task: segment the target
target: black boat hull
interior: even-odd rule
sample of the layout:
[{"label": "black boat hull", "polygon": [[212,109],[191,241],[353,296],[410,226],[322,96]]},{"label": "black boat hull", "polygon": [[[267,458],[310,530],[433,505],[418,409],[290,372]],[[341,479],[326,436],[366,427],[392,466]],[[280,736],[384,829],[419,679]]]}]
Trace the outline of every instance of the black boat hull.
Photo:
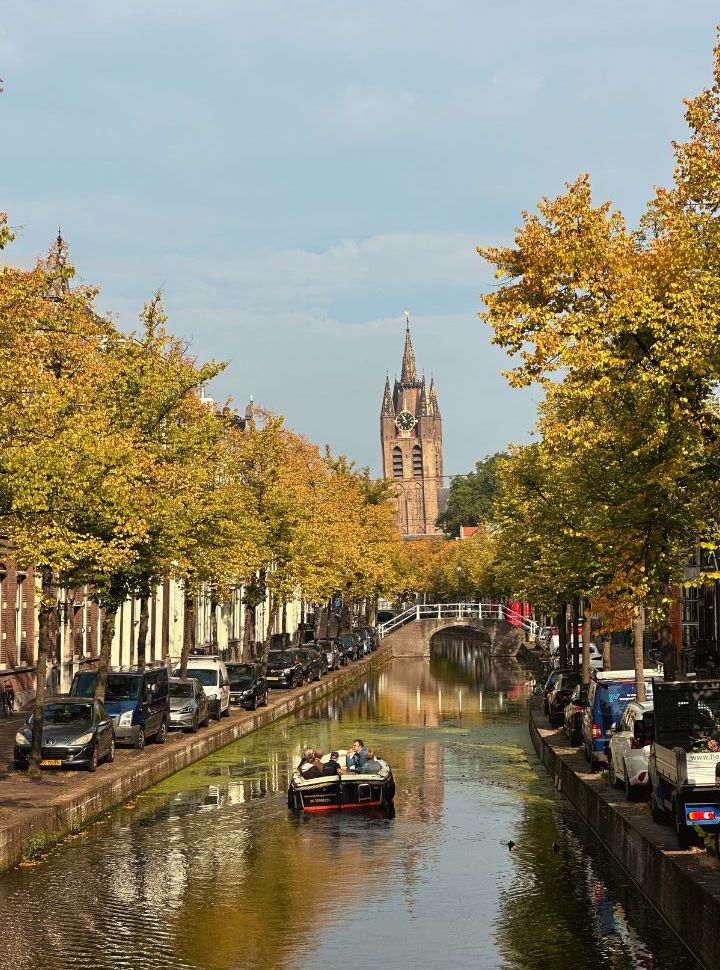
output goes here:
[{"label": "black boat hull", "polygon": [[338,810],[352,810],[381,807],[392,804],[395,793],[395,785],[391,771],[382,776],[344,776],[340,779],[328,778],[321,778],[308,781],[292,779],[288,792],[288,806],[295,811],[318,812]]}]

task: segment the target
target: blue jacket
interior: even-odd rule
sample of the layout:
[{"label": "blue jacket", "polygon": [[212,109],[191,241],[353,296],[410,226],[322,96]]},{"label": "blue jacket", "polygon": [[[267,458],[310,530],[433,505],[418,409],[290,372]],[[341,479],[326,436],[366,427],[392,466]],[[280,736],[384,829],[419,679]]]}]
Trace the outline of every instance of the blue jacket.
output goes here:
[{"label": "blue jacket", "polygon": [[363,746],[359,752],[346,756],[346,764],[348,768],[351,768],[357,771],[361,771],[367,758],[367,749]]}]

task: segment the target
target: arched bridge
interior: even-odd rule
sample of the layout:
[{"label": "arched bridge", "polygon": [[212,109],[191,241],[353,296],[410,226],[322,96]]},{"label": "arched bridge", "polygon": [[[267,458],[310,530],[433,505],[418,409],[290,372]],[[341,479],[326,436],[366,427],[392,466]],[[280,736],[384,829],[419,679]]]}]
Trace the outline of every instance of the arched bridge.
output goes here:
[{"label": "arched bridge", "polygon": [[448,629],[468,629],[484,633],[492,655],[514,656],[526,639],[534,637],[537,631],[537,623],[506,604],[496,603],[417,604],[379,626],[379,637],[391,640],[393,656],[424,656],[430,654],[430,642],[433,635]]}]

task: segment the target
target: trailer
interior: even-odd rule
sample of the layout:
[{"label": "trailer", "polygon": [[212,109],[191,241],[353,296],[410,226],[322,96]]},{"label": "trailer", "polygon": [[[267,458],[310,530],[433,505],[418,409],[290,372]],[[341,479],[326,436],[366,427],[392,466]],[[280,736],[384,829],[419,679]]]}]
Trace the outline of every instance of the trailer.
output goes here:
[{"label": "trailer", "polygon": [[654,682],[654,735],[649,756],[650,800],[653,818],[658,822],[672,822],[682,846],[690,844],[694,829],[711,829],[717,839],[720,822],[720,680],[689,680],[672,682]]}]

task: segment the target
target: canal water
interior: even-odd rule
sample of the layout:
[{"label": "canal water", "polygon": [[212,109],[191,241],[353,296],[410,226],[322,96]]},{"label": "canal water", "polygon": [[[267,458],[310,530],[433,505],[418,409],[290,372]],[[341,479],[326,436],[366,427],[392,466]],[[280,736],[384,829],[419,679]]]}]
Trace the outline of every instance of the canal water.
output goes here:
[{"label": "canal water", "polygon": [[[431,660],[394,660],[349,693],[329,699],[238,742],[166,781],[57,847],[36,865],[0,876],[0,967],[14,970],[84,968],[115,970],[273,968],[509,968],[645,968],[687,970],[699,967],[599,845],[550,782],[529,744],[526,715],[533,682],[516,662],[491,661],[477,642],[454,635],[435,639]],[[319,744],[325,751],[346,746],[358,735],[392,763],[397,780],[396,815],[330,814],[295,818],[286,808],[287,783],[304,743]]]}]

